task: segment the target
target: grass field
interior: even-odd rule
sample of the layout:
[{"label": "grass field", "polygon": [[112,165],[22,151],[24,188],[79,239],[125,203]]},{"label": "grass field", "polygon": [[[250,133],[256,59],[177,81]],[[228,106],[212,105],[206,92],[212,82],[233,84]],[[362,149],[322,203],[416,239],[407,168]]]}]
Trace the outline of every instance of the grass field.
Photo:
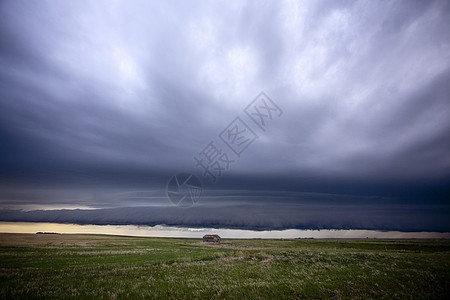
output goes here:
[{"label": "grass field", "polygon": [[198,239],[148,238],[94,235],[0,234],[0,295],[1,299],[22,298],[68,298],[117,299],[147,298],[156,299],[212,299],[216,298],[249,299],[343,298],[383,298],[448,299],[450,295],[450,241],[391,241],[369,240],[225,240],[219,245],[204,244]]}]

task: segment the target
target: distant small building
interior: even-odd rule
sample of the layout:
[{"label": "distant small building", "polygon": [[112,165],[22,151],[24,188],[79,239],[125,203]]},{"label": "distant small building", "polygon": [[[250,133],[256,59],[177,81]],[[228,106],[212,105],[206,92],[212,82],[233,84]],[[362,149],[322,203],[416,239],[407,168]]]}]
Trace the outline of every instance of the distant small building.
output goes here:
[{"label": "distant small building", "polygon": [[218,235],[204,235],[203,238],[203,242],[220,242],[221,237]]}]

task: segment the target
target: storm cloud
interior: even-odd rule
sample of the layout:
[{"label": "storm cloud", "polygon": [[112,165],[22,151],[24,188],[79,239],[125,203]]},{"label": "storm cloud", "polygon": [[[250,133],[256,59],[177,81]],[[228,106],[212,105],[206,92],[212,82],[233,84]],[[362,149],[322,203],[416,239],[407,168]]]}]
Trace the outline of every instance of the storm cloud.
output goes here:
[{"label": "storm cloud", "polygon": [[[67,1],[1,1],[0,6],[0,210],[0,219],[105,224],[164,224],[186,226],[222,226],[232,228],[341,228],[449,231],[450,169],[450,7],[449,1],[242,1],[205,3],[198,1]],[[166,196],[167,181],[178,172],[194,173],[203,183],[203,195],[196,206],[188,209],[174,208]],[[235,161],[214,183],[192,159],[211,141],[215,141]],[[259,137],[237,158],[217,137],[237,116],[243,119]],[[284,111],[263,132],[245,115],[244,110],[262,90]],[[79,208],[90,210],[34,211],[28,210]]]}]

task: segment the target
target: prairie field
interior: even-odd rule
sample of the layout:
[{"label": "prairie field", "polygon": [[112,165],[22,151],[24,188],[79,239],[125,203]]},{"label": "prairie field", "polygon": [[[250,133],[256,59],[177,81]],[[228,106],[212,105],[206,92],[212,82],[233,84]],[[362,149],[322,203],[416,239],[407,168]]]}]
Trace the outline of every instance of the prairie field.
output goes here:
[{"label": "prairie field", "polygon": [[254,239],[225,239],[219,244],[202,243],[200,239],[154,238],[96,235],[41,234],[0,234],[0,299],[42,298],[131,299],[300,299],[304,298],[415,299],[448,299],[450,292],[450,242],[446,240],[327,240],[303,239],[276,240]]}]

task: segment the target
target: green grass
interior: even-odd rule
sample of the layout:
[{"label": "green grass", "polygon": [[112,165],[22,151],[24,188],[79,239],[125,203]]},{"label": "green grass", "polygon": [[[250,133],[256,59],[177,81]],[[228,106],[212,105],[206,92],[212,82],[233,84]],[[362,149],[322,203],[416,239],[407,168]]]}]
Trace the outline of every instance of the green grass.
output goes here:
[{"label": "green grass", "polygon": [[389,241],[367,240],[224,240],[220,245],[202,244],[199,239],[147,238],[93,235],[56,235],[0,234],[0,298],[67,298],[118,299],[146,298],[155,299],[287,299],[308,298],[411,299],[448,299],[450,292],[450,241]]}]

